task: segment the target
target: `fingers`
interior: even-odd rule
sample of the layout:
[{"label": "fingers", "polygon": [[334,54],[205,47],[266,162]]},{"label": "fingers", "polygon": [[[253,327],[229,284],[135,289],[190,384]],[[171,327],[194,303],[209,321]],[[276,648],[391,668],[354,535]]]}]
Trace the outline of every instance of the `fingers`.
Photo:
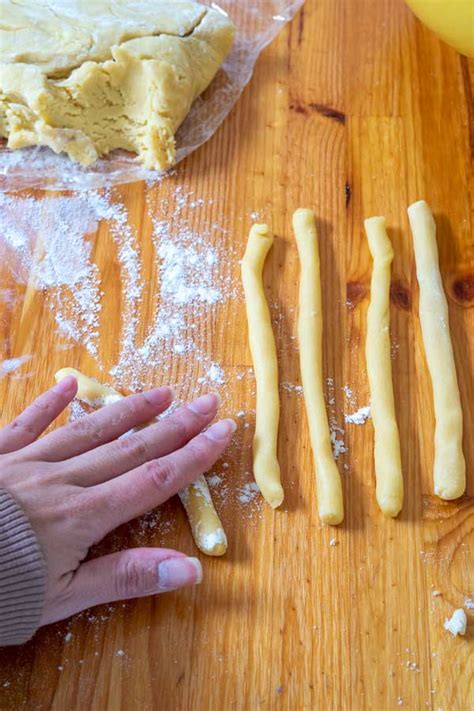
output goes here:
[{"label": "fingers", "polygon": [[142,425],[168,408],[172,399],[172,391],[167,386],[139,394],[126,397],[119,401],[81,418],[49,434],[36,443],[31,451],[34,456],[45,461],[60,461],[76,456],[113,440],[135,427]]},{"label": "fingers", "polygon": [[100,522],[103,535],[120,525],[156,507],[188,485],[213,465],[229,443],[237,425],[232,420],[223,420],[216,423],[208,430],[195,437],[182,448],[159,459],[152,460],[112,480],[89,489],[92,507],[96,510],[96,517]]},{"label": "fingers", "polygon": [[11,423],[0,431],[0,454],[16,451],[34,442],[61,413],[73,399],[77,390],[77,381],[72,377],[68,377],[41,395],[23,412]]},{"label": "fingers", "polygon": [[59,603],[51,602],[44,611],[41,621],[41,625],[49,624],[98,604],[155,594],[170,591],[200,583],[202,579],[202,568],[199,560],[170,549],[136,548],[94,559],[82,564],[72,578],[67,593]]},{"label": "fingers", "polygon": [[95,485],[135,468],[150,460],[162,457],[182,447],[210,423],[216,414],[220,398],[214,394],[206,394],[188,405],[179,409],[164,420],[123,438],[97,448],[68,461],[68,474],[72,483],[85,486]]}]

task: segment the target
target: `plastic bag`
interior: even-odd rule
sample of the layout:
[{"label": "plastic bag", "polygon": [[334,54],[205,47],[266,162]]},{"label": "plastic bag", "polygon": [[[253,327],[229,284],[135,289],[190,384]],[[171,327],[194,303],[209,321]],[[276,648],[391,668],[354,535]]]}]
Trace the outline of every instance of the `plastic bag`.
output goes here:
[{"label": "plastic bag", "polygon": [[[221,0],[217,3],[204,3],[228,13],[236,25],[237,31],[233,48],[210,86],[202,96],[197,99],[176,135],[177,145],[177,163],[210,138],[228,114],[251,78],[255,63],[261,51],[279,32],[303,4],[304,0]],[[12,151],[4,147],[0,149],[0,191],[12,191],[27,188],[36,188],[54,190],[70,189],[75,190],[106,187],[141,180],[157,180],[159,173],[144,169],[135,156],[123,151],[117,151],[87,167],[83,167],[62,155],[57,155],[47,148],[29,148]]]}]

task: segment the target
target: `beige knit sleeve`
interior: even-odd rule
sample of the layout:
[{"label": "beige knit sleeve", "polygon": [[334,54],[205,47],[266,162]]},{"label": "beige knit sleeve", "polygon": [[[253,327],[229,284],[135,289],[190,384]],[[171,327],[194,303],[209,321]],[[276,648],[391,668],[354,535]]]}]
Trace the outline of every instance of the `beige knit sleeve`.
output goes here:
[{"label": "beige knit sleeve", "polygon": [[17,645],[25,642],[31,638],[39,626],[45,598],[47,574],[46,567],[37,538],[20,506],[6,490],[0,488],[0,646]]}]

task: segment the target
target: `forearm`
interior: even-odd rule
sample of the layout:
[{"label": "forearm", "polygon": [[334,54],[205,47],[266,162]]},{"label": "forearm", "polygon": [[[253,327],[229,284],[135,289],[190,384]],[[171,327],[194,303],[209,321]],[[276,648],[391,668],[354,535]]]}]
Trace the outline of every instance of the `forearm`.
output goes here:
[{"label": "forearm", "polygon": [[5,489],[0,489],[0,646],[12,645],[24,643],[32,637],[39,625],[45,597],[47,572],[45,564],[39,544],[24,512],[12,496]]}]

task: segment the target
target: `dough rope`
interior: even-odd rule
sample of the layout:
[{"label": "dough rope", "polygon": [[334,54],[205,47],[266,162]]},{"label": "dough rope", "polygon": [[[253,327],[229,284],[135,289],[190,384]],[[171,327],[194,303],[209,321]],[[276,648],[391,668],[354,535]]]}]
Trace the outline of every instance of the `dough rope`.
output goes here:
[{"label": "dough rope", "polygon": [[280,469],[277,457],[277,447],[280,405],[279,401],[277,356],[269,309],[264,293],[262,275],[266,257],[273,243],[273,238],[266,224],[254,224],[251,228],[245,253],[242,262],[242,278],[245,297],[250,347],[255,374],[257,391],[256,420],[253,444],[253,464],[254,476],[264,498],[274,508],[280,506],[284,498],[284,494],[280,479]]},{"label": "dough rope", "polygon": [[[221,556],[227,551],[227,540],[225,532],[213,504],[205,477],[201,475],[195,482],[179,492],[180,499],[187,513],[193,537],[198,548],[207,555],[214,556]],[[57,382],[70,374],[77,380],[78,386],[77,398],[87,404],[97,409],[122,399],[124,396],[112,388],[100,383],[72,368],[63,368],[54,375]]]},{"label": "dough rope", "polygon": [[419,313],[426,358],[432,383],[435,417],[434,489],[437,496],[447,500],[455,499],[464,493],[466,481],[465,472],[465,461],[462,448],[462,412],[454,358],[449,328],[448,306],[441,279],[436,238],[436,225],[430,208],[425,201],[419,201],[407,208],[413,239],[417,276],[419,287]]},{"label": "dough rope", "polygon": [[293,226],[301,264],[299,299],[298,333],[300,352],[300,365],[305,404],[316,473],[318,507],[320,518],[324,523],[333,525],[341,523],[344,517],[343,498],[340,474],[333,457],[328,421],[325,405],[323,387],[322,358],[322,307],[319,252],[316,225],[314,213],[308,209],[300,208],[293,214]]},{"label": "dough rope", "polygon": [[367,371],[371,396],[371,413],[374,429],[374,451],[376,482],[376,498],[381,511],[387,516],[396,517],[400,511],[403,503],[403,485],[399,433],[395,415],[391,360],[389,322],[390,318],[389,310],[391,267],[394,252],[386,230],[386,222],[384,217],[373,217],[365,220],[364,224],[370,251],[373,259],[370,299],[367,317],[366,353]]}]

